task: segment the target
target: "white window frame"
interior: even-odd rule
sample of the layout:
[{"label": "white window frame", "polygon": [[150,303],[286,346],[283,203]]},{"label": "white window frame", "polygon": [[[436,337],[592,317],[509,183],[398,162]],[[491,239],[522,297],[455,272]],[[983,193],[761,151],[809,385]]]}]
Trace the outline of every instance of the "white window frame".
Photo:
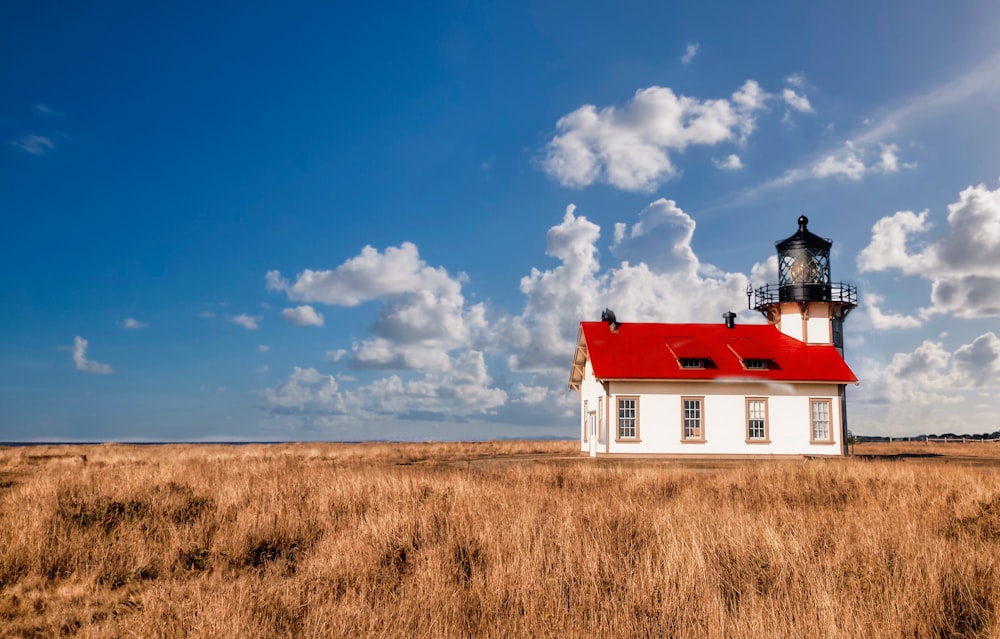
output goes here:
[{"label": "white window frame", "polygon": [[[680,398],[681,416],[681,441],[687,443],[705,443],[705,396],[683,396]],[[698,424],[693,427],[692,424]]]},{"label": "white window frame", "polygon": [[[616,436],[615,441],[633,443],[639,441],[639,410],[640,400],[639,396],[618,396],[616,399],[616,428],[615,432]],[[632,432],[628,434],[623,434],[623,429],[627,429]],[[622,405],[631,403],[630,407]]]},{"label": "white window frame", "polygon": [[[809,407],[810,442],[816,444],[830,444],[834,443],[833,405],[833,400],[829,398],[810,398]],[[817,415],[817,407],[825,405],[825,421],[823,418],[822,412]],[[825,434],[821,428],[825,422]]]},{"label": "white window frame", "polygon": [[[753,444],[763,444],[770,443],[769,434],[768,403],[768,399],[764,397],[747,397],[745,401],[746,415],[746,442]],[[755,436],[755,429],[758,429],[758,436]]]}]

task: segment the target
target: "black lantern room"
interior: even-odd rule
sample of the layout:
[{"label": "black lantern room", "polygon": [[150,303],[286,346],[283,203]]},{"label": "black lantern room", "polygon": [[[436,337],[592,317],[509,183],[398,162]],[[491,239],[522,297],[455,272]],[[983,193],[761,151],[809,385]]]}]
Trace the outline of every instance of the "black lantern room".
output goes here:
[{"label": "black lantern room", "polygon": [[801,215],[798,219],[798,230],[791,236],[775,243],[777,251],[779,281],[777,286],[766,285],[756,289],[748,286],[747,297],[754,296],[751,307],[774,319],[778,304],[782,302],[832,302],[838,307],[835,316],[843,318],[857,304],[856,289],[853,285],[832,282],[830,272],[830,251],[833,241],[820,237],[807,229],[809,219]]},{"label": "black lantern room", "polygon": [[779,301],[829,301],[831,292],[830,265],[829,255],[832,242],[807,230],[808,219],[805,215],[798,218],[798,231],[786,239],[776,243],[778,262],[779,288]]}]

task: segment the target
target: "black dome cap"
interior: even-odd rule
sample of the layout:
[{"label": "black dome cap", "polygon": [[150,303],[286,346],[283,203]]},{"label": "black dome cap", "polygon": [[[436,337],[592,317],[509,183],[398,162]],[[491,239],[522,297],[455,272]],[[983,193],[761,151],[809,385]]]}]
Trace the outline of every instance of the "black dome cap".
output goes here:
[{"label": "black dome cap", "polygon": [[808,218],[803,215],[798,218],[799,228],[797,232],[784,240],[778,241],[775,245],[778,251],[784,251],[807,248],[809,249],[829,251],[832,246],[832,241],[821,237],[807,230]]}]

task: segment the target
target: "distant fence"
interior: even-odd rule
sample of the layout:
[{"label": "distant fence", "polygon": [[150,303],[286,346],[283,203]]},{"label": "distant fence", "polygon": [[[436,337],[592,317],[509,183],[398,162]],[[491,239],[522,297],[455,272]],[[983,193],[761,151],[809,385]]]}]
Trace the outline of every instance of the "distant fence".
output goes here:
[{"label": "distant fence", "polygon": [[1000,438],[980,438],[958,437],[952,438],[948,437],[938,438],[932,438],[928,437],[924,441],[939,443],[962,443],[985,442],[1000,442]]},{"label": "distant fence", "polygon": [[965,443],[988,442],[1000,442],[1000,437],[959,437],[955,436],[943,437],[867,437],[861,436],[856,438],[856,443],[886,443],[909,442],[946,443]]}]

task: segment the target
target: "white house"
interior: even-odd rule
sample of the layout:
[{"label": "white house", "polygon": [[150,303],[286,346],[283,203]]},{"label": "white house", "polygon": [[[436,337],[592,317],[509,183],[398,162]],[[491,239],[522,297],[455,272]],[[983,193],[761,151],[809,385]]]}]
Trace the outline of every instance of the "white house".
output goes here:
[{"label": "white house", "polygon": [[581,322],[569,383],[580,395],[581,450],[591,455],[638,454],[753,456],[788,455],[843,455],[846,451],[846,385],[858,382],[843,358],[843,320],[856,305],[856,289],[850,285],[830,283],[829,250],[833,243],[809,232],[805,216],[799,218],[799,231],[778,243],[779,285],[748,289],[748,303],[768,319],[768,325],[735,324],[735,313],[726,313],[723,324],[618,323],[612,312],[606,311],[601,322]]}]

